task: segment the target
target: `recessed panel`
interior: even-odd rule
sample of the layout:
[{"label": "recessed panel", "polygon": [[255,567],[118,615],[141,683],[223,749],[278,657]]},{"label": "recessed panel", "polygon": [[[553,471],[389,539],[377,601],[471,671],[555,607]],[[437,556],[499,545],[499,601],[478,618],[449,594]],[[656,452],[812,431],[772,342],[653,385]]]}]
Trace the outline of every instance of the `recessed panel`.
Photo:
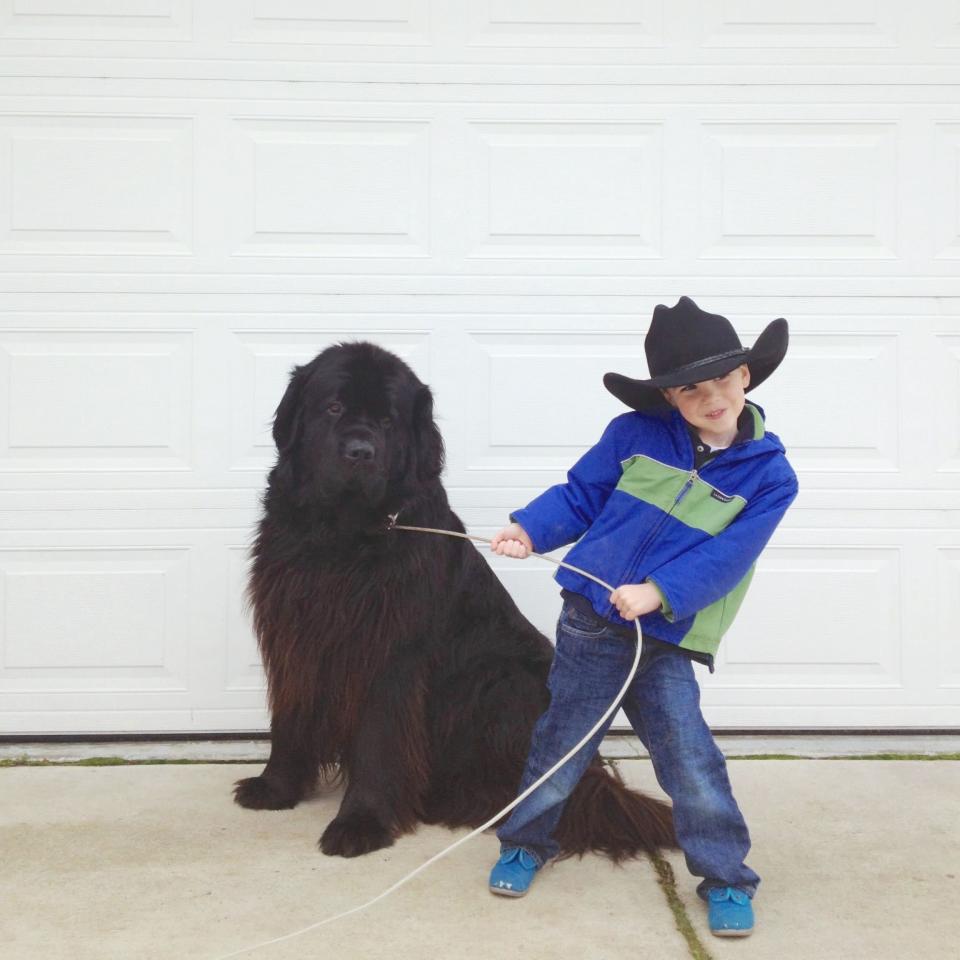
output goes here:
[{"label": "recessed panel", "polygon": [[470,28],[470,44],[487,46],[570,47],[602,47],[657,46],[663,44],[663,0],[594,0],[588,5],[573,0],[490,0],[486,3],[467,4]]},{"label": "recessed panel", "polygon": [[957,641],[957,625],[960,621],[960,547],[942,547],[937,550],[937,570],[936,619],[938,639],[938,663],[933,673],[938,679],[938,686],[955,688],[960,687],[960,645]]},{"label": "recessed panel", "polygon": [[0,4],[0,36],[11,38],[41,38],[51,40],[112,40],[163,41],[188,39],[190,35],[192,5],[191,0],[3,0]]},{"label": "recessed panel", "polygon": [[247,256],[427,256],[429,228],[428,169],[428,127],[426,123],[305,120],[237,120],[238,158],[245,172],[246,188],[236,199],[237,214],[232,217],[237,235],[235,254]]},{"label": "recessed panel", "polygon": [[754,123],[705,123],[702,156],[702,258],[894,258],[896,243],[896,127],[890,123]]},{"label": "recessed panel", "polygon": [[192,231],[192,122],[186,118],[71,116],[33,116],[7,116],[0,120],[0,184],[6,188],[0,191],[0,252],[56,254],[189,254]]},{"label": "recessed panel", "polygon": [[229,12],[233,19],[233,39],[238,42],[263,43],[398,45],[422,45],[429,42],[429,0],[352,0],[348,4],[338,0],[230,0]]},{"label": "recessed panel", "polygon": [[960,4],[955,0],[950,0],[935,7],[933,20],[931,25],[933,34],[935,38],[936,46],[950,48],[960,47]]},{"label": "recessed panel", "polygon": [[3,596],[3,616],[0,625],[0,686],[5,679],[17,688],[55,689],[60,681],[80,689],[136,684],[148,689],[181,689],[188,641],[186,550],[117,549],[105,548],[76,549],[54,548],[45,550],[0,550],[0,579]]},{"label": "recessed panel", "polygon": [[896,45],[895,0],[778,0],[774,3],[763,0],[706,0],[704,13],[705,41],[706,46],[799,48],[810,47],[882,47]]},{"label": "recessed panel", "polygon": [[[793,332],[787,357],[768,383],[759,387],[756,400],[762,407],[770,397],[771,430],[783,438],[792,464],[799,470],[854,472],[894,471],[900,468],[900,411],[899,338],[894,335],[851,335]],[[744,333],[744,342],[752,342],[757,336]],[[821,385],[824,389],[811,389],[812,385]]]},{"label": "recessed panel", "polygon": [[187,469],[192,426],[192,335],[184,333],[110,331],[25,331],[0,334],[0,361],[6,417],[0,420],[0,470]]},{"label": "recessed panel", "polygon": [[935,184],[932,194],[938,199],[935,208],[932,212],[936,234],[936,254],[938,258],[951,259],[960,258],[960,124],[936,124],[936,155]]},{"label": "recessed panel", "polygon": [[657,124],[556,123],[475,123],[472,141],[473,156],[470,201],[470,227],[474,257],[660,257],[661,163],[661,129]]},{"label": "recessed panel", "polygon": [[937,456],[936,470],[941,473],[960,473],[960,335],[944,335],[936,336],[937,347],[934,353],[937,365],[931,382],[934,389],[933,399],[937,428],[934,433]]},{"label": "recessed panel", "polygon": [[[721,644],[717,686],[736,686],[739,682],[754,687],[809,685],[813,687],[846,687],[899,686],[901,670],[901,556],[898,547],[852,547],[823,545],[809,548],[770,545],[760,557],[753,583],[735,622]],[[816,604],[804,604],[797,599],[816,597]]]},{"label": "recessed panel", "polygon": [[608,421],[628,409],[604,389],[601,378],[608,370],[638,377],[644,366],[641,334],[601,337],[556,331],[542,334],[473,334],[476,351],[471,357],[471,395],[478,399],[470,407],[471,422],[465,436],[457,437],[458,442],[469,444],[468,469],[566,469],[599,439]]}]

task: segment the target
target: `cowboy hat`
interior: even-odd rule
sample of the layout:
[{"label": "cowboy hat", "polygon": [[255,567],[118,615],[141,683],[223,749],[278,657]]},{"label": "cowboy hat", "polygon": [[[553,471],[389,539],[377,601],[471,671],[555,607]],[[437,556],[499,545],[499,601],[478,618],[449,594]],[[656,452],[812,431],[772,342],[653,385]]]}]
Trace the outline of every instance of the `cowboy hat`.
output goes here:
[{"label": "cowboy hat", "polygon": [[730,321],[722,316],[705,312],[689,297],[683,296],[672,309],[661,303],[655,307],[650,327],[644,342],[650,378],[645,380],[633,379],[617,373],[606,373],[603,378],[604,386],[621,401],[638,411],[668,406],[660,388],[690,384],[719,377],[744,364],[748,366],[750,373],[748,392],[768,378],[784,358],[788,343],[788,324],[782,317],[771,321],[759,336],[751,349],[744,348]]}]

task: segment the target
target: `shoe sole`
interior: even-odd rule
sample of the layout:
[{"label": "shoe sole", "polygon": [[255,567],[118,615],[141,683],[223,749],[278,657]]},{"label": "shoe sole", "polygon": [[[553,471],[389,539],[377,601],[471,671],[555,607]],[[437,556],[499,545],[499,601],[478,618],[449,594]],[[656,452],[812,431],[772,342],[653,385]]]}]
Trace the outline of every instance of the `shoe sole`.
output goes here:
[{"label": "shoe sole", "polygon": [[711,930],[711,932],[714,936],[721,937],[729,937],[740,938],[750,936],[754,930],[750,929],[742,930],[733,929],[725,930]]},{"label": "shoe sole", "polygon": [[495,895],[507,897],[517,898],[525,896],[528,891],[517,891],[505,888],[496,887],[491,885],[488,889]]}]

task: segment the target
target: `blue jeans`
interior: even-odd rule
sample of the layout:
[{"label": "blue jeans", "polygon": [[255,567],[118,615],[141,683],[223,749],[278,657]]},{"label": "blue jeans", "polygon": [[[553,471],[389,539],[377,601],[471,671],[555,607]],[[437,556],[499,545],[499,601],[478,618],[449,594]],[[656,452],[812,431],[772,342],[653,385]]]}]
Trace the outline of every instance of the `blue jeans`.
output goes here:
[{"label": "blue jeans", "polygon": [[[749,833],[730,786],[724,757],[715,743],[700,711],[700,693],[691,661],[679,651],[659,641],[644,639],[638,670],[620,705],[649,753],[658,782],[672,800],[675,831],[691,874],[703,878],[696,891],[704,899],[710,887],[735,886],[753,896],[761,878],[743,862],[750,847]],[[548,680],[552,701],[534,728],[530,750],[518,793],[527,788],[571,749],[604,712],[623,684],[634,658],[634,644],[605,620],[566,601],[558,621],[556,653]],[[552,837],[566,801],[594,757],[614,715],[574,757],[512,811],[510,818],[496,831],[504,850],[524,846],[541,865],[558,854],[559,846]]]}]

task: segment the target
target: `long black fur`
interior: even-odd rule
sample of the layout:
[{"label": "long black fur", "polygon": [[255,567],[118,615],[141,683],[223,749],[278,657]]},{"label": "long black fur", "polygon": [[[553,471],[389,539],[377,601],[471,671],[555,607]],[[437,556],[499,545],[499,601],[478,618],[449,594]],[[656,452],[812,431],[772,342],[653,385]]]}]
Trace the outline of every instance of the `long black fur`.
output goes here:
[{"label": "long black fur", "polygon": [[[459,539],[389,530],[388,516],[399,511],[401,523],[463,531],[442,487],[443,443],[433,419],[431,392],[398,357],[367,342],[333,346],[294,371],[273,423],[278,455],[265,492],[248,593],[268,680],[272,741],[271,755],[262,775],[237,782],[235,799],[246,808],[293,808],[313,787],[320,771],[342,775],[347,787],[338,813],[319,840],[324,853],[353,857],[388,845],[419,822],[476,827],[515,797],[534,723],[549,701],[546,679],[552,657],[552,645],[524,618],[496,576],[470,543]],[[569,800],[557,833],[564,855],[599,850],[617,861],[657,847],[675,845],[670,807],[625,787],[616,774],[595,761]]]}]

